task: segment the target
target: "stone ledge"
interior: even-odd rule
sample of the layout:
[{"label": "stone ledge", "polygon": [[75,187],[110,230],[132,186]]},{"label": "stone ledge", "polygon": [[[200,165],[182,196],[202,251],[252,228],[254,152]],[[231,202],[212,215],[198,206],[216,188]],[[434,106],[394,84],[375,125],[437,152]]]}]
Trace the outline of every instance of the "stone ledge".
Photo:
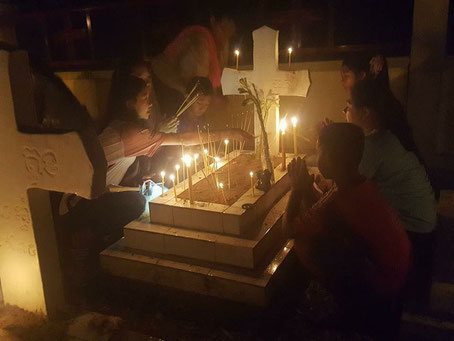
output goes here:
[{"label": "stone ledge", "polygon": [[133,250],[124,247],[122,239],[104,251],[100,255],[101,266],[104,271],[114,276],[126,278],[200,294],[261,306],[266,305],[272,293],[272,288],[282,272],[280,268],[289,261],[294,241],[288,241],[271,260],[264,262],[257,270],[247,270],[230,266],[224,266],[207,262],[195,262],[182,257],[175,257],[153,253],[137,253]]},{"label": "stone ledge", "polygon": [[124,230],[124,246],[130,248],[144,251],[175,255],[252,269],[265,257],[267,252],[275,246],[284,242],[281,230],[281,219],[288,201],[289,193],[272,208],[263,221],[260,229],[248,238],[233,237],[220,234],[196,231],[148,223],[143,221],[135,221],[127,225]]}]

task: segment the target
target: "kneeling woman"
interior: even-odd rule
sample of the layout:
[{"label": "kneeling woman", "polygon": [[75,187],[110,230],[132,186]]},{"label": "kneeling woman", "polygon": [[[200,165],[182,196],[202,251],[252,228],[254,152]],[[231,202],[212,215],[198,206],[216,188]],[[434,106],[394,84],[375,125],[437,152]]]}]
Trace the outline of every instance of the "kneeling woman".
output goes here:
[{"label": "kneeling woman", "polygon": [[[120,232],[116,235],[121,236],[121,228],[141,215],[145,207],[145,198],[135,188],[133,192],[119,185],[129,167],[134,161],[136,157],[142,155],[151,157],[162,145],[194,145],[200,143],[200,138],[197,132],[192,132],[177,134],[167,134],[151,131],[146,128],[146,121],[149,117],[149,110],[151,106],[149,100],[149,93],[146,83],[141,79],[131,76],[127,80],[118,102],[119,106],[112,115],[113,119],[98,137],[103,149],[108,166],[106,182],[108,191],[95,200],[88,200],[76,197],[69,201],[67,217],[71,226],[88,229],[98,237]],[[239,129],[230,129],[210,132],[210,140],[222,140],[226,138],[232,138],[242,141],[254,138],[251,135]],[[204,141],[208,141],[207,135],[202,137]]]}]

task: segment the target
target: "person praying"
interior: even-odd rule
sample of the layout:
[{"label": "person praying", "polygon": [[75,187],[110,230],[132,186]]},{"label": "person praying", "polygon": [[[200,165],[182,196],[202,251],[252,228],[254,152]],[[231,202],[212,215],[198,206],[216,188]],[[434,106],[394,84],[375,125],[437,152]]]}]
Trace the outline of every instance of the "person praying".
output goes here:
[{"label": "person praying", "polygon": [[[96,235],[102,236],[120,230],[127,224],[141,215],[145,207],[145,199],[136,186],[131,188],[119,186],[126,172],[137,156],[145,155],[151,157],[161,146],[170,145],[191,145],[200,144],[200,138],[198,132],[176,133],[168,134],[150,130],[146,122],[149,117],[150,104],[148,87],[145,81],[132,75],[125,79],[125,86],[119,94],[119,103],[112,115],[113,119],[98,137],[106,158],[108,167],[106,180],[107,192],[94,200],[87,200],[76,196],[66,201],[67,211],[66,215],[70,224],[75,228],[89,228]],[[233,138],[242,141],[254,139],[251,135],[239,129],[229,129],[210,132],[210,139],[218,141],[227,138]],[[203,141],[208,141],[207,134],[202,134]]]},{"label": "person praying", "polygon": [[330,291],[339,308],[342,327],[353,326],[375,335],[394,334],[400,317],[399,298],[405,283],[411,260],[411,246],[404,228],[397,215],[384,199],[374,183],[361,175],[358,168],[363,155],[364,143],[364,135],[360,127],[348,123],[333,123],[323,128],[320,133],[317,145],[318,166],[323,177],[334,180],[335,186],[320,199],[314,188],[313,177],[309,175],[305,161],[299,158],[292,160],[288,167],[291,185],[291,193],[284,219],[283,230],[287,237],[294,238],[296,255],[302,267],[326,288]]}]

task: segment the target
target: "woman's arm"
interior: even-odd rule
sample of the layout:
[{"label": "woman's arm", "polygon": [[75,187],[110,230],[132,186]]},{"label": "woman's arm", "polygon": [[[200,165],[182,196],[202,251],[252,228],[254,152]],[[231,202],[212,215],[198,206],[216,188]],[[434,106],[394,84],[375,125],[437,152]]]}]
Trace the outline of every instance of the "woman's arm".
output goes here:
[{"label": "woman's arm", "polygon": [[211,131],[209,134],[210,139],[208,139],[208,133],[200,132],[200,136],[198,132],[189,132],[177,134],[163,134],[163,140],[162,145],[197,145],[202,143],[208,143],[209,140],[214,141],[219,141],[225,139],[234,139],[240,141],[246,141],[254,139],[252,135],[240,129],[228,129],[226,130]]}]

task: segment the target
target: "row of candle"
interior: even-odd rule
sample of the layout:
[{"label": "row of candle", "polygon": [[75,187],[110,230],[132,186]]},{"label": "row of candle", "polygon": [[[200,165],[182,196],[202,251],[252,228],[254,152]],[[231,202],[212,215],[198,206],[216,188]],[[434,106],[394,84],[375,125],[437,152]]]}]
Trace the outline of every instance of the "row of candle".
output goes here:
[{"label": "row of candle", "polygon": [[[186,166],[188,179],[188,183],[189,195],[190,204],[193,204],[194,200],[193,199],[193,187],[191,173],[191,158],[189,155],[185,155],[184,160]],[[177,183],[175,183],[175,177],[174,173],[169,176],[173,186],[175,201],[177,201],[177,197],[176,186],[179,182],[179,175],[178,170],[180,169],[180,165],[176,164],[175,168],[177,171]],[[252,195],[255,196],[254,181],[254,172],[252,171],[249,173],[250,177],[250,182],[252,191]],[[222,182],[216,181],[218,189],[220,189],[224,200],[227,205],[226,197],[223,190],[224,186]],[[164,194],[164,188],[166,171],[161,171],[160,176],[161,174],[162,185],[161,183],[162,189],[162,194]],[[217,169],[217,162],[220,160],[216,156],[215,161],[216,165],[215,166]]]},{"label": "row of candle", "polygon": [[[286,132],[287,126],[287,122],[285,118],[280,121],[280,134],[281,138],[282,158],[282,169],[286,171],[286,156],[285,145],[285,141],[284,137]],[[298,120],[297,117],[292,117],[291,120],[293,128],[293,142],[294,154],[296,155],[298,154],[297,145],[297,141],[296,128]]]},{"label": "row of candle", "polygon": [[[238,71],[239,66],[239,62],[240,50],[235,48],[234,53],[236,57],[236,68]],[[291,57],[293,52],[293,48],[291,47],[290,46],[287,50],[288,54],[288,62],[289,68],[291,65]]]}]

